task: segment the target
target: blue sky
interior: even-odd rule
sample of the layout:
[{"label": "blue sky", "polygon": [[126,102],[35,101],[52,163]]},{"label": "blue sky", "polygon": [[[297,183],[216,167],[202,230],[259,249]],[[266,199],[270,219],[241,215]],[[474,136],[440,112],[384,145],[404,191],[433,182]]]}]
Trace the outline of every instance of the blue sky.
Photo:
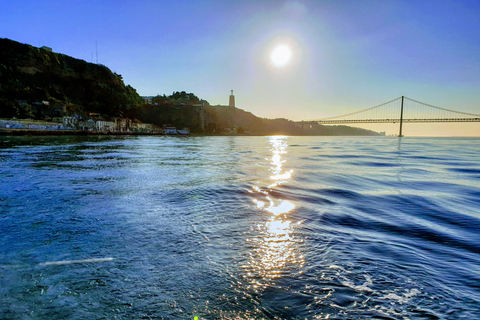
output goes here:
[{"label": "blue sky", "polygon": [[[317,119],[351,112],[376,105],[403,95],[437,106],[473,113],[480,113],[480,0],[438,1],[421,0],[411,1],[369,0],[335,1],[212,0],[208,1],[104,1],[2,0],[0,4],[0,36],[36,46],[50,46],[54,51],[92,62],[96,62],[96,45],[98,49],[98,61],[119,74],[142,95],[171,94],[174,90],[192,92],[213,104],[227,104],[231,88],[235,91],[237,106],[262,117],[274,118],[281,117],[297,120]],[[269,54],[275,44],[289,44],[293,58],[285,68],[274,68],[269,61]]]}]

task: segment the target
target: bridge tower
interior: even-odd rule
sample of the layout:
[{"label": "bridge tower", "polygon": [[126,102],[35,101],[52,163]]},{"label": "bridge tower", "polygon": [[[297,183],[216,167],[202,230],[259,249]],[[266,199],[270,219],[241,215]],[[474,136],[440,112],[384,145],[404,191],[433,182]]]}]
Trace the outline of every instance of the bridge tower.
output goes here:
[{"label": "bridge tower", "polygon": [[403,117],[403,110],[404,100],[404,96],[402,96],[401,99],[401,107],[400,124],[400,128],[398,137],[403,137],[402,133]]},{"label": "bridge tower", "polygon": [[231,90],[231,94],[229,98],[229,107],[235,107],[235,97],[233,93],[233,90]]}]

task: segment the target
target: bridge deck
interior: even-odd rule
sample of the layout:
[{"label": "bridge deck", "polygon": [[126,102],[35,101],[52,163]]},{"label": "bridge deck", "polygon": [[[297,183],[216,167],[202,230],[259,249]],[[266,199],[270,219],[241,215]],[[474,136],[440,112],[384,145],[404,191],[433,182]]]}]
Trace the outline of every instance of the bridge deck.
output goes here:
[{"label": "bridge deck", "polygon": [[[401,119],[366,119],[362,120],[325,120],[311,121],[321,124],[332,124],[355,123],[399,123]],[[480,118],[446,118],[442,119],[403,119],[402,121],[405,123],[415,123],[438,122],[480,122]]]}]

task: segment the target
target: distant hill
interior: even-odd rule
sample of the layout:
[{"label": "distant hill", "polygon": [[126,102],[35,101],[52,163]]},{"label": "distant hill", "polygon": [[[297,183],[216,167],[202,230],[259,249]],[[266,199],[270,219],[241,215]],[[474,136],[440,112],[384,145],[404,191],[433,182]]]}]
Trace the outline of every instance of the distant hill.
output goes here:
[{"label": "distant hill", "polygon": [[[241,134],[262,135],[328,135],[332,136],[351,135],[376,136],[380,133],[364,129],[345,126],[326,126],[308,122],[302,123],[284,119],[271,119],[259,118],[251,113],[238,108],[225,106],[210,106],[205,100],[204,115],[204,127],[206,133],[213,133],[220,134],[236,132]],[[179,103],[169,97],[159,97],[157,99],[153,98],[154,104],[146,104],[135,109],[129,111],[131,117],[160,126],[164,124],[169,124],[179,128],[188,127],[193,132],[201,132],[201,111],[200,102],[189,105],[183,102]]]},{"label": "distant hill", "polygon": [[243,131],[254,134],[274,135],[278,134],[289,135],[333,135],[337,136],[346,135],[364,135],[375,136],[380,134],[370,130],[345,126],[326,126],[308,122],[302,123],[284,119],[267,119],[256,117],[251,113],[237,108],[227,107],[211,107],[217,115],[218,119],[219,128],[242,128]]},{"label": "distant hill", "polygon": [[91,63],[62,54],[52,52],[50,48],[39,48],[7,39],[0,39],[0,117],[9,118],[47,118],[51,116],[59,116],[69,113],[77,113],[81,114],[94,113],[111,116],[120,116],[126,111],[143,103],[143,100],[131,86],[124,84],[121,75],[112,72],[105,66]]},{"label": "distant hill", "polygon": [[221,128],[241,128],[241,130],[247,133],[258,134],[266,134],[271,135],[275,134],[296,135],[301,135],[302,131],[300,127],[296,126],[294,122],[286,119],[266,119],[258,117],[249,112],[233,107],[211,107],[210,109],[216,113],[218,118],[218,126]]}]

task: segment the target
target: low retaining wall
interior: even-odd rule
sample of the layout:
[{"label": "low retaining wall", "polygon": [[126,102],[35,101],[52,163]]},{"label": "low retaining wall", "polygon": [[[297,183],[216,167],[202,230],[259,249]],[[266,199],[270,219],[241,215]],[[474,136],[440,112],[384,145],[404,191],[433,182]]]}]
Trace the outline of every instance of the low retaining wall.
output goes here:
[{"label": "low retaining wall", "polygon": [[73,130],[73,128],[64,126],[64,123],[50,122],[43,121],[27,120],[4,120],[0,119],[0,129],[15,129],[46,130],[50,131],[55,130]]}]

